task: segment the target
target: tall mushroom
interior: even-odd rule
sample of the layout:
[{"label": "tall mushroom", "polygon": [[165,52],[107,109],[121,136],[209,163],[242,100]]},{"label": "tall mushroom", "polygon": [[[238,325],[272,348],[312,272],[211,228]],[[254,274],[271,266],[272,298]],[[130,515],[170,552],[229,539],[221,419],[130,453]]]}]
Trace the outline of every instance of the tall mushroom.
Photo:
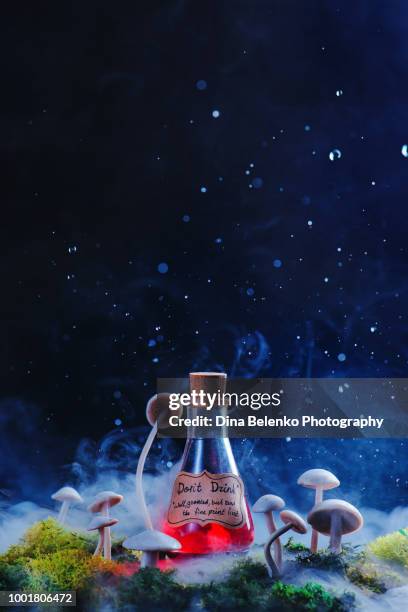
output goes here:
[{"label": "tall mushroom", "polygon": [[[169,415],[169,394],[165,393],[161,393],[152,397],[148,402],[146,408],[146,417],[152,428],[139,457],[136,472],[136,497],[141,509],[146,529],[153,530],[153,525],[147,507],[143,489],[143,472],[146,459],[158,430],[158,426],[164,424]],[[177,412],[172,413],[177,415]]]},{"label": "tall mushroom", "polygon": [[[305,472],[299,477],[297,482],[298,484],[307,488],[315,490],[315,506],[323,501],[323,491],[332,489],[338,487],[340,483],[336,476],[329,471],[324,469],[310,469]],[[312,531],[310,551],[317,552],[318,540],[318,532],[313,529]]]},{"label": "tall mushroom", "polygon": [[[102,516],[94,516],[90,522],[87,528],[88,531],[98,530],[99,534],[98,543],[93,556],[101,555],[104,547],[104,535],[105,529],[110,529],[110,527],[117,524],[118,520],[112,517]],[[111,557],[110,553],[108,559],[112,558]]]},{"label": "tall mushroom", "polygon": [[281,573],[281,565],[274,560],[271,553],[271,549],[272,545],[276,540],[278,538],[285,533],[290,530],[300,534],[305,534],[308,528],[304,520],[295,512],[289,510],[285,510],[280,513],[280,518],[285,525],[273,533],[265,545],[264,550],[265,557],[268,567],[268,571],[271,577],[278,578]]},{"label": "tall mushroom", "polygon": [[[105,517],[109,518],[110,514],[109,512],[111,507],[120,503],[123,499],[122,495],[109,491],[103,491],[97,495],[92,503],[88,508],[88,511],[95,513],[101,513]],[[111,559],[111,545],[110,526],[105,527],[103,536],[104,540],[104,557],[107,559]]]},{"label": "tall mushroom", "polygon": [[364,524],[363,518],[359,511],[351,504],[345,501],[336,499],[328,499],[315,506],[309,513],[307,519],[308,523],[317,531],[325,535],[330,535],[329,549],[334,553],[338,555],[341,551],[341,540],[343,535],[358,531]]},{"label": "tall mushroom", "polygon": [[69,486],[65,486],[60,489],[50,497],[53,499],[62,503],[59,512],[57,519],[63,525],[65,522],[70,505],[78,503],[83,503],[83,499],[75,489]]},{"label": "tall mushroom", "polygon": [[123,543],[123,547],[132,550],[142,551],[141,567],[157,567],[160,552],[168,552],[180,550],[181,546],[179,541],[172,537],[159,531],[149,529],[126,539]]},{"label": "tall mushroom", "polygon": [[[269,534],[274,533],[277,529],[274,518],[274,511],[278,511],[285,507],[285,501],[280,497],[272,494],[268,494],[260,497],[256,502],[252,508],[254,513],[264,513]],[[274,553],[276,564],[280,567],[282,560],[282,549],[280,539],[277,537],[274,541]]]}]

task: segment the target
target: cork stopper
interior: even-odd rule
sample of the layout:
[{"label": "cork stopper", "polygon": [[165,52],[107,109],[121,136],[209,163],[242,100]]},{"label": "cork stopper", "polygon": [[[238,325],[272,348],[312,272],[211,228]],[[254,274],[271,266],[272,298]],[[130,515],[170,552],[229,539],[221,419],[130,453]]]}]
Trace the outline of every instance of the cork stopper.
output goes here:
[{"label": "cork stopper", "polygon": [[[205,394],[213,394],[217,393],[224,394],[226,389],[226,384],[227,374],[219,372],[193,372],[189,374],[190,382],[190,392],[196,391],[198,394],[201,390]],[[195,403],[195,407],[205,407],[206,402],[201,400]]]}]

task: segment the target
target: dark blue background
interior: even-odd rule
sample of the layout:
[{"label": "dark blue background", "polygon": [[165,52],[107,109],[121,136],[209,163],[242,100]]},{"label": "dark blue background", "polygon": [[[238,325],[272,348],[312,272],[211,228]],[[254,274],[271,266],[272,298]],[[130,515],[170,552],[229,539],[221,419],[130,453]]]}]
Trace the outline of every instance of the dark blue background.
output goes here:
[{"label": "dark blue background", "polygon": [[[156,376],[184,376],[192,369],[223,369],[235,376],[405,376],[407,364],[407,230],[408,162],[400,148],[408,142],[407,7],[403,0],[341,2],[288,0],[198,2],[22,2],[9,6],[2,21],[1,166],[2,170],[1,311],[0,371],[3,484],[16,490],[23,471],[31,494],[44,471],[58,479],[60,465],[71,461],[81,437],[99,438],[115,427],[127,429],[143,424],[145,400],[154,392]],[[363,471],[375,459],[382,477],[402,478],[387,494],[389,506],[402,502],[407,491],[405,445],[390,441],[377,462],[368,446]],[[325,453],[339,452],[341,443],[326,442]],[[342,157],[331,162],[329,153],[339,148]],[[160,262],[169,266],[165,275],[157,271]]]}]

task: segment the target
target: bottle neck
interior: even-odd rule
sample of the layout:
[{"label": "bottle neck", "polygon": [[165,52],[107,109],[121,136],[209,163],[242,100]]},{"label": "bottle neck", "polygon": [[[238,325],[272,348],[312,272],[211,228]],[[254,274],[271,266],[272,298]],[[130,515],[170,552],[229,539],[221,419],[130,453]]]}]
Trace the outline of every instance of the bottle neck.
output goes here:
[{"label": "bottle neck", "polygon": [[[227,407],[223,406],[215,406],[210,410],[189,406],[187,408],[187,418],[193,421],[195,425],[190,425],[187,429],[187,439],[203,439],[224,438],[228,438],[228,429],[224,421],[227,414]],[[217,422],[217,417],[223,417],[223,421],[219,418]]]}]

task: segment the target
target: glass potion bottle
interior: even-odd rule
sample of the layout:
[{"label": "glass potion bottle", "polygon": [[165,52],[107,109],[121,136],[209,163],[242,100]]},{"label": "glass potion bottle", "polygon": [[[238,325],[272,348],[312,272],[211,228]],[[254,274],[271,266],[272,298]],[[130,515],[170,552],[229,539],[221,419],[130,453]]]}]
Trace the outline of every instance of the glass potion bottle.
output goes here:
[{"label": "glass potion bottle", "polygon": [[[208,428],[192,425],[188,430],[188,435],[183,455],[181,468],[174,482],[169,506],[163,529],[168,534],[179,540],[182,546],[180,552],[187,554],[205,554],[246,551],[254,540],[253,522],[245,495],[244,484],[238,472],[229,439],[225,428],[217,434],[212,431],[212,437],[208,437]],[[224,394],[226,387],[226,374],[222,373],[190,373],[190,391]],[[187,418],[201,415],[211,417],[214,423],[216,414],[225,414],[225,407],[216,404],[209,412],[203,403],[187,407]]]}]

